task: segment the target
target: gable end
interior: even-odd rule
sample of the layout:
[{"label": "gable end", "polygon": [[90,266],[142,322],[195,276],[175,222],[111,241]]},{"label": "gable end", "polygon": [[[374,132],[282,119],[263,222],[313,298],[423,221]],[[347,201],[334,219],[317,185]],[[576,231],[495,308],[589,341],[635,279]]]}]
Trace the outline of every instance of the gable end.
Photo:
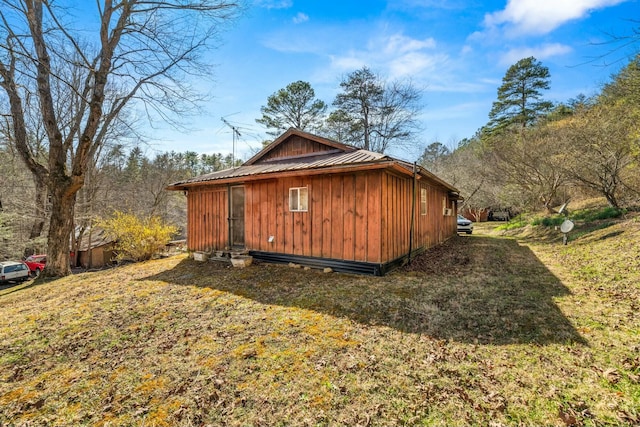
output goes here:
[{"label": "gable end", "polygon": [[292,128],[286,132],[250,159],[243,165],[254,165],[262,163],[269,163],[287,159],[293,159],[303,157],[309,157],[327,155],[339,154],[352,152],[357,150],[356,148],[345,144]]},{"label": "gable end", "polygon": [[288,159],[303,156],[309,156],[327,154],[326,152],[330,152],[335,153],[337,150],[332,147],[308,139],[297,135],[293,135],[285,141],[263,156],[258,163],[283,159]]}]

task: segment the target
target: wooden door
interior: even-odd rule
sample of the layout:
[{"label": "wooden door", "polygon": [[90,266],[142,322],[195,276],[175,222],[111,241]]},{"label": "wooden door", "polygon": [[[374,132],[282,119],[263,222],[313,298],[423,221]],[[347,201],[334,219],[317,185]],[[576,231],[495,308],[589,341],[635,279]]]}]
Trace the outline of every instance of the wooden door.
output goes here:
[{"label": "wooden door", "polygon": [[231,197],[230,204],[231,211],[230,214],[230,225],[231,231],[230,236],[230,240],[231,247],[244,247],[245,243],[245,220],[244,216],[245,210],[245,190],[244,186],[232,186],[230,196]]}]

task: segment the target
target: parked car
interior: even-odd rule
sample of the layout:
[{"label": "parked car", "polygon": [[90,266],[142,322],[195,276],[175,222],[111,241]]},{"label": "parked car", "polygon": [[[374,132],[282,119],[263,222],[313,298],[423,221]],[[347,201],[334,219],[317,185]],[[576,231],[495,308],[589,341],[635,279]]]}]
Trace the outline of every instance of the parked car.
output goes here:
[{"label": "parked car", "polygon": [[32,275],[36,277],[44,270],[46,264],[46,260],[47,256],[43,254],[39,255],[32,255],[26,258],[24,262],[28,267]]},{"label": "parked car", "polygon": [[458,214],[457,217],[457,232],[459,233],[463,233],[472,234],[473,230],[473,222]]},{"label": "parked car", "polygon": [[12,281],[15,282],[21,282],[25,281],[29,279],[29,269],[27,265],[22,262],[10,261],[4,261],[0,263],[0,284],[4,284]]},{"label": "parked car", "polygon": [[491,210],[488,214],[488,220],[491,221],[508,221],[510,220],[512,216],[510,211],[508,210]]}]

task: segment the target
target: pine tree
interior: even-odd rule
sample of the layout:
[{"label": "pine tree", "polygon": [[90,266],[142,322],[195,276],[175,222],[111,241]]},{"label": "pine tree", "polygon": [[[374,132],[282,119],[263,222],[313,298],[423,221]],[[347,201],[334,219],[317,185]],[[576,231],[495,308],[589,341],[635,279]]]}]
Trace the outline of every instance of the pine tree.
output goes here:
[{"label": "pine tree", "polygon": [[261,106],[262,117],[255,120],[270,130],[267,133],[272,136],[276,137],[289,128],[295,128],[304,131],[314,131],[320,128],[322,123],[327,106],[323,101],[315,98],[315,92],[308,82],[300,81],[296,81],[279,90],[267,98],[267,106]]},{"label": "pine tree", "polygon": [[494,102],[489,115],[490,121],[488,127],[492,130],[499,130],[512,125],[518,125],[524,128],[535,123],[539,117],[549,112],[554,105],[550,102],[542,99],[542,90],[547,90],[551,87],[549,82],[550,76],[549,70],[533,57],[529,57],[520,60],[509,68],[502,80],[502,84],[498,89],[498,99]]}]

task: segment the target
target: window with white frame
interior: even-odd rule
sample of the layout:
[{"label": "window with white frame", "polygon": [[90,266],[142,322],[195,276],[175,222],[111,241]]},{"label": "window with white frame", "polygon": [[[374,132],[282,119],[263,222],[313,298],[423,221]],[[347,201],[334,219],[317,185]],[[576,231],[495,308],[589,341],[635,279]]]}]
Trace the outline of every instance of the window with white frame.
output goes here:
[{"label": "window with white frame", "polygon": [[289,210],[292,212],[304,212],[308,211],[308,187],[296,187],[289,189]]},{"label": "window with white frame", "polygon": [[423,188],[421,188],[420,199],[420,209],[421,215],[427,215],[427,189]]},{"label": "window with white frame", "polygon": [[447,198],[448,197],[443,197],[443,215],[445,216],[449,216],[453,215],[453,211],[452,209],[448,207]]}]

